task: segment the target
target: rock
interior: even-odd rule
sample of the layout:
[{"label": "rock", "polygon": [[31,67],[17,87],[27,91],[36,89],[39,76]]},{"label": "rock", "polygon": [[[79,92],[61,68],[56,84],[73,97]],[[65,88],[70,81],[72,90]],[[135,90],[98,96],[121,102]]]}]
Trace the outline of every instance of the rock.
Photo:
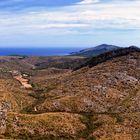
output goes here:
[{"label": "rock", "polygon": [[6,124],[7,114],[8,110],[10,110],[10,104],[7,102],[4,101],[0,102],[0,134],[3,134],[5,132],[6,128]]}]

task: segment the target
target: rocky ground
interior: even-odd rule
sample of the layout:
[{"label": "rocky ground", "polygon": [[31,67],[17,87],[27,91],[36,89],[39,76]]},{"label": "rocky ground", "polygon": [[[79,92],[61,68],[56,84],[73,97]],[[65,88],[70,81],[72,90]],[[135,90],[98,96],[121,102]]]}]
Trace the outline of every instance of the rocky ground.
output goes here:
[{"label": "rocky ground", "polygon": [[[56,57],[23,57],[1,57],[0,60],[0,126],[0,138],[11,139],[35,139],[66,140],[64,139],[73,140],[130,140],[140,140],[140,62],[140,51],[137,49],[128,49],[125,51],[109,52],[109,56],[105,54],[95,58],[90,59],[72,56],[66,58]],[[82,64],[86,61],[86,64]]]}]

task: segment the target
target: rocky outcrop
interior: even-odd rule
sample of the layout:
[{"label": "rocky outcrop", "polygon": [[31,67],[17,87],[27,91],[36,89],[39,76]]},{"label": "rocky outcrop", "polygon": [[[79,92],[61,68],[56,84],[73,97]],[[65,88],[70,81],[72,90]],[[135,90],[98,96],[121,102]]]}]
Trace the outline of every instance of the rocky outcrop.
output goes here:
[{"label": "rocky outcrop", "polygon": [[8,102],[2,101],[0,103],[0,134],[3,134],[4,133],[6,128],[6,124],[7,114],[8,110],[10,110],[10,104]]}]

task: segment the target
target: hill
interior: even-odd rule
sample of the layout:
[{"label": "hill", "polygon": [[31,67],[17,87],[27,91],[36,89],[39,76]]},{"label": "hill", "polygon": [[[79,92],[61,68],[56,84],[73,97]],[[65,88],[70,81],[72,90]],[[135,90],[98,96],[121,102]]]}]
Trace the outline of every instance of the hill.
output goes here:
[{"label": "hill", "polygon": [[112,50],[108,52],[106,52],[97,56],[93,57],[89,59],[88,60],[88,61],[84,63],[80,66],[74,69],[76,70],[86,66],[92,67],[97,65],[99,64],[115,58],[127,55],[133,52],[140,52],[140,49],[139,48],[134,46],[131,46],[127,48],[120,48],[113,50]]},{"label": "hill", "polygon": [[112,50],[114,50],[120,48],[120,47],[114,45],[102,44],[101,45],[94,47],[82,50],[78,52],[74,52],[69,55],[77,56],[90,57],[91,57],[99,55],[103,53],[108,52]]},{"label": "hill", "polygon": [[[14,139],[47,139],[54,140],[52,139],[65,140],[95,140],[139,140],[140,136],[140,117],[139,119],[140,111],[139,101],[140,99],[140,49],[132,46],[128,48],[120,48],[88,59],[72,56],[64,58],[66,57],[28,57],[21,59],[17,57],[2,57],[0,64],[1,68],[0,75],[0,86],[1,90],[0,101],[6,106],[8,105],[8,111],[2,108],[0,103],[0,112],[5,115],[0,122],[0,126],[4,123],[2,132],[0,136],[1,138]],[[22,75],[25,80],[26,78],[33,87],[28,89],[22,86],[18,80],[13,77],[16,76]],[[76,60],[79,62],[73,67],[62,67],[63,63],[72,62]],[[37,63],[41,63],[47,62],[43,68],[36,66]],[[75,66],[79,66],[76,69]]]},{"label": "hill", "polygon": [[[66,76],[64,76],[56,86],[48,92],[47,92],[45,96],[46,100],[41,104],[37,107],[39,112],[52,111],[50,110],[56,111],[60,111],[81,112],[104,112],[108,111],[113,108],[113,104],[116,106],[115,100],[120,100],[118,99],[128,96],[132,92],[136,93],[139,86],[139,74],[140,76],[139,66],[140,52],[138,48],[127,48],[115,51],[117,53],[109,52],[111,55],[111,59],[103,59],[105,61],[99,61],[97,64],[95,58],[93,58],[89,61],[82,67],[77,70],[70,73]],[[96,60],[101,60],[103,58],[98,56]],[[51,99],[47,99],[47,95],[51,95]],[[114,98],[112,98],[112,94],[114,94]],[[103,56],[106,56],[106,52]],[[87,105],[88,106],[84,106],[84,104]],[[86,104],[89,103],[89,106]],[[108,54],[108,57],[110,58]]]}]

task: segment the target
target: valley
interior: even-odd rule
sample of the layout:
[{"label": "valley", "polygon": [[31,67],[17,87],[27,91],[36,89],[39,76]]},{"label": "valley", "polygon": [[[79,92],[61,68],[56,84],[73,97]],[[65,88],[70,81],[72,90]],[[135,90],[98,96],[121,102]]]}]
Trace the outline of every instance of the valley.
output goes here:
[{"label": "valley", "polygon": [[96,56],[90,57],[72,55],[68,56],[36,57],[30,56],[25,57],[19,56],[10,56],[0,57],[0,113],[4,114],[0,119],[0,139],[17,139],[54,140],[131,140],[139,140],[140,136],[140,48],[131,47],[129,48],[119,48],[102,53]]}]

